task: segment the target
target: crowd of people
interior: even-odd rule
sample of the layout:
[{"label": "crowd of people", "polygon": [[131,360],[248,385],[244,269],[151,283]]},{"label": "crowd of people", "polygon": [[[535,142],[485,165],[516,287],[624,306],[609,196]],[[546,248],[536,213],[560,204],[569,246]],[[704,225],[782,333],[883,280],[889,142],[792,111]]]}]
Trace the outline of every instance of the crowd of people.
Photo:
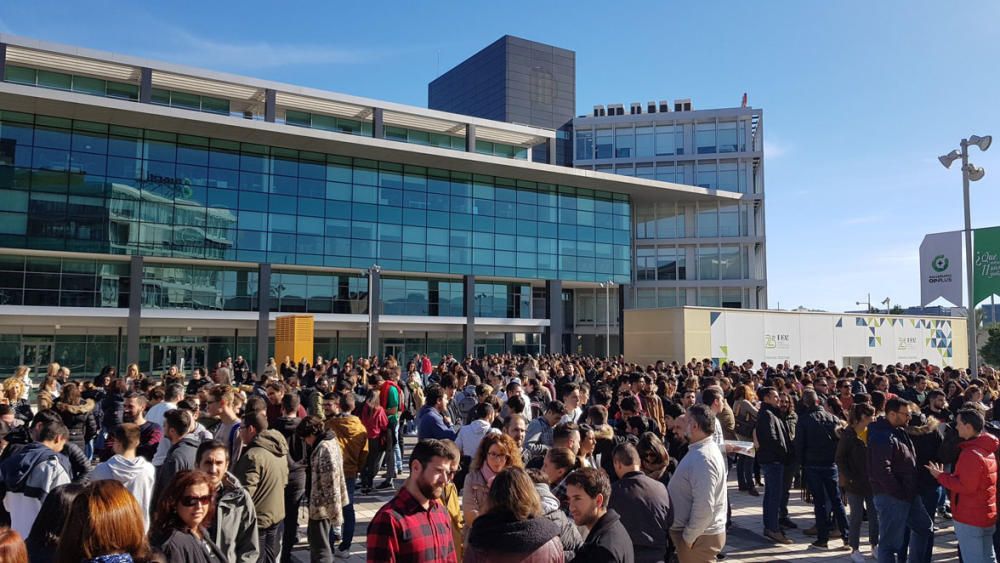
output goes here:
[{"label": "crowd of people", "polygon": [[[22,367],[3,383],[0,405],[0,525],[0,561],[120,563],[130,561],[287,563],[299,539],[300,508],[307,522],[305,537],[311,562],[349,557],[356,540],[355,498],[381,491],[395,493],[370,520],[365,541],[368,561],[702,562],[725,558],[727,528],[732,524],[728,473],[735,472],[736,492],[761,498],[761,534],[776,544],[791,544],[790,492],[798,486],[814,506],[815,526],[802,530],[812,550],[849,549],[853,561],[865,561],[864,550],[880,562],[930,562],[936,521],[951,519],[964,562],[993,562],[1000,538],[996,528],[1000,381],[989,367],[975,373],[922,363],[850,368],[815,361],[801,365],[698,361],[634,365],[621,358],[498,355],[461,360],[446,356],[436,365],[420,354],[404,365],[391,358],[271,362],[257,375],[241,356],[187,375],[175,367],[153,377],[131,364],[122,375],[111,366],[91,381],[72,380],[69,370],[53,363],[43,378]],[[414,434],[417,442],[405,453],[403,437]],[[867,518],[868,538],[859,537]]]}]

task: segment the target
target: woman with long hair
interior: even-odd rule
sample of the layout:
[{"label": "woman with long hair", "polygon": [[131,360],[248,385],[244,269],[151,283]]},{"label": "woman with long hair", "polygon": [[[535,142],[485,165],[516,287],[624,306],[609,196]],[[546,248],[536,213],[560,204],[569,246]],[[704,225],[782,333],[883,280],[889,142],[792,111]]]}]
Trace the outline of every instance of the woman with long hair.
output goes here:
[{"label": "woman with long hair", "polygon": [[[736,424],[735,429],[738,440],[749,442],[753,441],[753,430],[756,424],[759,408],[756,399],[756,393],[753,387],[748,384],[736,386],[734,393],[735,402],[733,408]],[[753,496],[759,496],[753,476],[754,457],[741,454],[737,454],[737,469],[738,487],[740,491],[744,491]]]},{"label": "woman with long hair", "polygon": [[46,410],[53,408],[55,401],[60,397],[60,386],[57,378],[52,376],[47,376],[37,392],[37,403],[39,411]]},{"label": "woman with long hair", "polygon": [[486,511],[472,524],[468,539],[468,548],[464,556],[464,562],[516,561],[534,563],[554,563],[564,561],[563,546],[559,537],[560,529],[558,525],[543,516],[540,498],[531,479],[525,471],[518,467],[508,467],[497,473],[486,497]]},{"label": "woman with long hair", "polygon": [[[215,503],[211,479],[208,474],[197,470],[179,471],[167,486],[160,498],[150,528],[150,538],[154,546],[162,551],[170,563],[222,563],[226,561],[225,554],[210,538],[206,525],[214,516]],[[138,521],[141,528],[141,514]]]},{"label": "woman with long hair", "polygon": [[68,383],[63,388],[62,394],[54,407],[61,417],[69,432],[68,442],[75,444],[82,450],[86,451],[88,445],[96,436],[99,430],[94,413],[95,405],[93,400],[82,398],[80,386],[76,383]]},{"label": "woman with long hair", "polygon": [[667,486],[670,476],[670,457],[667,448],[661,439],[652,432],[646,432],[641,435],[636,446],[640,459],[641,469],[646,476],[658,481]]},{"label": "woman with long hair", "polygon": [[564,447],[556,447],[548,450],[545,456],[542,468],[542,472],[548,477],[553,495],[559,500],[561,507],[568,515],[569,511],[565,482],[570,473],[581,467],[576,455],[571,449]]},{"label": "woman with long hair", "polygon": [[23,540],[18,532],[10,528],[0,528],[0,562],[5,563],[29,563],[28,554]]},{"label": "woman with long hair", "polygon": [[835,458],[839,471],[840,485],[845,491],[849,509],[849,525],[848,540],[853,552],[852,557],[860,560],[860,534],[863,516],[866,508],[869,518],[869,539],[873,552],[879,540],[878,533],[878,515],[873,503],[873,493],[867,467],[867,441],[868,425],[874,420],[875,410],[869,403],[855,403],[852,407],[848,420],[848,425],[844,430],[839,440]]},{"label": "woman with long hair", "polygon": [[32,526],[29,534],[25,542],[32,563],[49,563],[55,561],[61,533],[74,501],[79,494],[84,491],[85,486],[78,484],[65,484],[54,488],[46,497]]},{"label": "woman with long hair", "polygon": [[28,399],[24,398],[26,386],[24,379],[16,375],[3,381],[1,402],[10,405],[15,415],[16,419],[26,424],[32,419],[33,413]]},{"label": "woman with long hair", "polygon": [[128,563],[149,561],[151,554],[144,530],[142,510],[135,499],[121,483],[111,480],[100,480],[92,483],[74,499],[59,541],[58,563]]},{"label": "woman with long hair", "polygon": [[467,531],[479,515],[485,511],[487,495],[495,477],[499,472],[508,467],[522,467],[522,458],[519,449],[512,438],[491,429],[482,439],[476,453],[470,464],[470,469],[463,486],[462,499],[462,508],[465,518],[465,524]]},{"label": "woman with long hair", "polygon": [[369,494],[374,486],[374,480],[381,466],[385,451],[386,434],[388,429],[388,418],[384,408],[380,406],[379,391],[374,388],[367,388],[365,401],[361,408],[359,417],[366,428],[368,439],[368,457],[360,478],[360,489],[363,494]]}]

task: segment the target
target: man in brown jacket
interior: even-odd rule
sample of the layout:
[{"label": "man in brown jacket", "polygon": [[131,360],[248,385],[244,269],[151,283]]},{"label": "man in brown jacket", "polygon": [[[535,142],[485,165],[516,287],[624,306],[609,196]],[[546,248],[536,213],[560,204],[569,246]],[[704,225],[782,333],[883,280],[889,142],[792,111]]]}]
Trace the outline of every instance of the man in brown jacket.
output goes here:
[{"label": "man in brown jacket", "polygon": [[343,524],[341,544],[337,549],[342,554],[349,553],[355,530],[356,519],[354,505],[354,494],[359,472],[366,464],[368,453],[368,439],[366,429],[360,418],[351,414],[355,407],[355,398],[352,392],[342,394],[330,393],[324,397],[324,410],[327,415],[326,428],[334,432],[343,457],[343,472],[346,485],[349,504],[343,507]]}]

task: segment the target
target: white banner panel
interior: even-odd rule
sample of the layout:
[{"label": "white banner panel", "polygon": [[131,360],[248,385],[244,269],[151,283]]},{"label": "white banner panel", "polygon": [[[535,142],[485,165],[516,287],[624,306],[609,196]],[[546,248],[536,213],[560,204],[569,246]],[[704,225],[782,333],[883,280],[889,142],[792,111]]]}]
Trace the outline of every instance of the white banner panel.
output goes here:
[{"label": "white banner panel", "polygon": [[925,306],[939,298],[943,298],[955,306],[960,306],[962,302],[962,282],[963,278],[962,255],[962,238],[960,230],[926,235],[920,247],[921,304]]}]

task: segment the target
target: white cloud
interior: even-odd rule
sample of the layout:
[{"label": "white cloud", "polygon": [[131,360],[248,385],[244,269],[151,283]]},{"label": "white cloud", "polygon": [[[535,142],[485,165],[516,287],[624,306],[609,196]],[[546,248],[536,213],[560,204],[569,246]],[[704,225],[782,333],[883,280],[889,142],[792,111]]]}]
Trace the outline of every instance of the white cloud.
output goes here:
[{"label": "white cloud", "polygon": [[317,44],[278,44],[264,41],[248,42],[227,42],[201,36],[176,28],[168,28],[165,33],[171,46],[170,50],[147,53],[152,57],[202,66],[246,69],[285,66],[346,64],[355,64],[371,62],[383,57],[385,53]]}]

